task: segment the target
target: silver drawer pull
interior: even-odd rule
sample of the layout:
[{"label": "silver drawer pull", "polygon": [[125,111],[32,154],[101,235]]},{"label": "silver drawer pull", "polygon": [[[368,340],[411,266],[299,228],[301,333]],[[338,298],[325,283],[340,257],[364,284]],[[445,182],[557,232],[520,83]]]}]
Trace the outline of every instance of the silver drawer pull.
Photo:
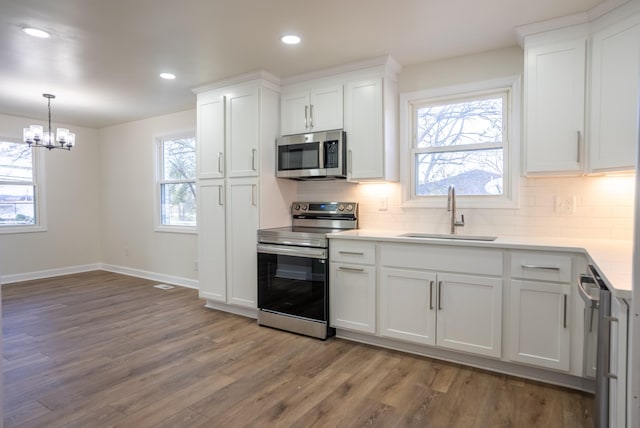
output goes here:
[{"label": "silver drawer pull", "polygon": [[339,251],[339,254],[348,255],[355,255],[362,256],[365,254],[362,252],[357,252],[343,251]]},{"label": "silver drawer pull", "polygon": [[618,379],[617,375],[613,373],[607,373],[605,376],[610,379]]},{"label": "silver drawer pull", "polygon": [[542,270],[555,271],[559,272],[560,271],[560,267],[556,266],[546,266],[527,264],[522,264],[521,267],[527,269],[533,269]]},{"label": "silver drawer pull", "polygon": [[345,271],[360,272],[364,272],[364,269],[362,268],[356,268],[344,267],[340,267],[337,269]]}]

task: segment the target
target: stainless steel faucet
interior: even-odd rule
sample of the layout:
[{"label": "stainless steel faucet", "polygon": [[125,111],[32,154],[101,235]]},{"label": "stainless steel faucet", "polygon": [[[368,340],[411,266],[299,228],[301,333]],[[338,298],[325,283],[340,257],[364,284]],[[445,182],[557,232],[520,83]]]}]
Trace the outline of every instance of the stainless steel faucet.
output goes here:
[{"label": "stainless steel faucet", "polygon": [[447,211],[451,211],[451,220],[450,233],[455,235],[456,231],[456,225],[461,227],[465,225],[464,219],[464,215],[461,215],[461,219],[459,222],[456,217],[456,204],[455,189],[453,185],[450,185],[448,191],[447,207]]}]

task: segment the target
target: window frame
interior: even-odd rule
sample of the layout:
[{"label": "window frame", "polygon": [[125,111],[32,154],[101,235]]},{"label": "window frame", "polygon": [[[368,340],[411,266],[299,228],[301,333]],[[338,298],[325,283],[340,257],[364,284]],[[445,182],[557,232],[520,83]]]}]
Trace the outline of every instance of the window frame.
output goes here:
[{"label": "window frame", "polygon": [[[32,157],[32,180],[30,183],[34,188],[34,206],[35,224],[31,225],[8,225],[0,226],[0,235],[5,234],[12,234],[38,232],[42,232],[47,231],[46,211],[46,187],[44,159],[42,152],[45,151],[38,148],[31,147]],[[20,139],[8,137],[0,137],[0,142],[5,142],[19,144],[26,144]],[[0,184],[17,184],[14,182],[0,182]],[[30,184],[26,182],[18,184]]]},{"label": "window frame", "polygon": [[[196,188],[197,184],[197,171],[194,171],[193,179],[185,180],[164,180],[164,159],[163,146],[164,142],[178,139],[193,138],[196,144],[194,151],[194,155],[197,163],[197,142],[195,130],[187,130],[183,131],[159,135],[154,137],[155,178],[154,183],[154,230],[157,232],[163,232],[193,234],[197,234],[198,221],[196,213],[196,222],[193,226],[187,225],[170,225],[162,223],[162,185],[167,184],[192,183]],[[197,192],[196,194],[196,205],[197,203]]]},{"label": "window frame", "polygon": [[521,97],[521,76],[509,76],[507,77],[400,94],[400,140],[401,150],[400,155],[402,198],[401,207],[406,208],[435,208],[446,207],[446,195],[417,196],[415,189],[416,155],[427,152],[449,152],[460,151],[466,147],[472,147],[480,149],[488,149],[496,144],[486,143],[454,147],[450,150],[430,150],[416,147],[415,140],[417,108],[429,104],[450,103],[469,101],[493,95],[500,96],[504,94],[503,114],[504,118],[502,145],[504,166],[503,171],[503,195],[457,195],[457,202],[459,208],[502,208],[511,209],[519,207],[520,149]]}]

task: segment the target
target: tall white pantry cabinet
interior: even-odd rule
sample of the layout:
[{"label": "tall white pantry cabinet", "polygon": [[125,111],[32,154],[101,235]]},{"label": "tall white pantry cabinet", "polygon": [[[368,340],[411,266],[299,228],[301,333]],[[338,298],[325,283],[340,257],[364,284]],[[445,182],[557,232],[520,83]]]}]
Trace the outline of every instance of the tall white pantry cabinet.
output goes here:
[{"label": "tall white pantry cabinet", "polygon": [[207,300],[207,306],[255,317],[257,305],[257,272],[256,237],[258,228],[285,226],[290,223],[289,208],[296,194],[294,182],[275,179],[275,140],[278,136],[280,91],[277,78],[263,71],[194,89],[197,94],[197,179],[199,283],[199,297]]}]

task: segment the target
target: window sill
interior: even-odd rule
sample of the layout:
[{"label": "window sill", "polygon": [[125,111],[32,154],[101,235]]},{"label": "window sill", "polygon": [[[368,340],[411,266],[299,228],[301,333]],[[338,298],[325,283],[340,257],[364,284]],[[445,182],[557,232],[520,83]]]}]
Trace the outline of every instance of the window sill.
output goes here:
[{"label": "window sill", "polygon": [[25,233],[46,232],[47,230],[45,226],[39,225],[25,225],[23,226],[0,226],[0,234],[20,234]]},{"label": "window sill", "polygon": [[188,226],[168,226],[162,225],[164,226],[156,226],[154,229],[155,232],[166,233],[191,234],[197,234],[197,227],[193,226],[194,227]]}]

